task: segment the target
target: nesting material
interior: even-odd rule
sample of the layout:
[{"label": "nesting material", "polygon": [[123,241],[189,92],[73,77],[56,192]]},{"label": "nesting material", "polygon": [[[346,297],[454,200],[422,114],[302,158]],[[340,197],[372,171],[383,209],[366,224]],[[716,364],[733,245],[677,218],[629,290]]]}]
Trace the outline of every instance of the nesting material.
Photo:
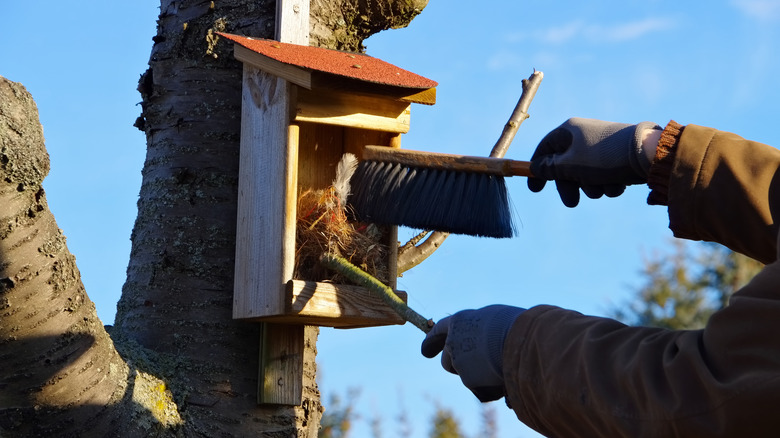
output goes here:
[{"label": "nesting material", "polygon": [[331,186],[321,190],[306,190],[299,193],[297,208],[296,250],[294,278],[302,280],[350,284],[354,282],[322,266],[319,261],[322,255],[328,253],[340,256],[362,269],[384,283],[389,283],[388,250],[384,227],[351,221],[346,201],[349,191],[349,181],[357,164],[356,157],[346,153],[344,158],[339,162],[336,178]]}]

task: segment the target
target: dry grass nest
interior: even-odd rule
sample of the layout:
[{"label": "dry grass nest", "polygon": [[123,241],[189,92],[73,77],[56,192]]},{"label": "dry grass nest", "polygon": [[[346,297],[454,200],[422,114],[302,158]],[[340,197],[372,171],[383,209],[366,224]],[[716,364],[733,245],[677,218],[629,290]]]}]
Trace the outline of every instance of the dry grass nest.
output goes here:
[{"label": "dry grass nest", "polygon": [[389,282],[388,256],[389,250],[386,241],[386,228],[370,224],[366,224],[350,221],[346,206],[341,204],[332,186],[322,190],[306,190],[298,195],[296,241],[295,278],[302,280],[351,284],[347,278],[328,270],[319,263],[320,256],[324,253],[332,253],[344,258],[386,284]]}]

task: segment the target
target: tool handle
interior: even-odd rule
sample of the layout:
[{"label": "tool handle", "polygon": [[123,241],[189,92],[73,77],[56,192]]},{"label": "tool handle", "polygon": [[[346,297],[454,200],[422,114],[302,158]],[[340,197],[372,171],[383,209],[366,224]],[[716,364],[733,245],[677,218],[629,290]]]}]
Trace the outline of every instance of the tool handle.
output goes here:
[{"label": "tool handle", "polygon": [[530,162],[513,160],[501,158],[482,157],[419,151],[399,149],[383,146],[365,146],[362,156],[363,160],[368,160],[402,164],[406,166],[429,168],[434,169],[489,174],[501,176],[533,176],[530,170]]},{"label": "tool handle", "polygon": [[533,177],[530,167],[532,162],[526,161],[520,161],[507,159],[503,159],[508,163],[506,163],[507,169],[507,173],[503,176],[518,176]]}]

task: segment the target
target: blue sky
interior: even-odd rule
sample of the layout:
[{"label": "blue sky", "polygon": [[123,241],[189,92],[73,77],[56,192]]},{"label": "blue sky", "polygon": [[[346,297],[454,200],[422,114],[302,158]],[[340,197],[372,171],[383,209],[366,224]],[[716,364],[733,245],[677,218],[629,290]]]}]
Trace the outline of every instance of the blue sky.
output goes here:
[{"label": "blue sky", "polygon": [[[487,156],[520,94],[520,81],[538,68],[546,77],[507,157],[527,160],[543,135],[572,115],[633,123],[648,120],[664,125],[669,119],[715,127],[775,146],[780,145],[776,119],[780,111],[780,0],[743,0],[706,2],[646,1],[539,2],[499,0],[478,3],[433,0],[409,28],[384,32],[367,40],[368,53],[439,82],[437,105],[413,107],[411,131],[403,137],[406,148]],[[38,103],[53,169],[44,184],[49,202],[77,260],[88,292],[104,322],[111,323],[125,276],[145,148],[145,137],[131,125],[140,112],[136,81],[147,65],[159,4],[150,0],[67,3],[45,0],[33,2],[3,1],[7,37],[0,63],[0,75],[25,84]],[[399,279],[399,287],[409,292],[412,308],[435,320],[462,309],[502,303],[525,307],[546,303],[600,316],[628,298],[640,281],[642,258],[667,250],[671,236],[664,208],[646,206],[647,188],[635,185],[618,199],[585,200],[575,209],[564,208],[552,186],[539,194],[529,193],[522,178],[508,182],[520,231],[515,239],[499,240],[453,236],[431,258]],[[323,329],[318,347],[321,384],[325,402],[334,391],[344,398],[348,387],[360,388],[355,437],[369,436],[369,419],[381,416],[387,438],[399,435],[397,416],[405,409],[415,438],[426,436],[436,403],[455,410],[466,433],[474,434],[479,427],[480,406],[458,380],[419,354],[420,331],[408,326],[352,330]],[[517,422],[512,412],[497,402],[501,437],[537,436]]]}]

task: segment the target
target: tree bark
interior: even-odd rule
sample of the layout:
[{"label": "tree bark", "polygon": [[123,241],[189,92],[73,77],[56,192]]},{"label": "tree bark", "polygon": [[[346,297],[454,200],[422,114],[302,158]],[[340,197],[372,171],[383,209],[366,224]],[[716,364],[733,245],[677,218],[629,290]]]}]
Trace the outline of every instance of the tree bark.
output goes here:
[{"label": "tree bark", "polygon": [[[98,319],[94,305],[86,295],[73,255],[67,249],[65,239],[48,208],[42,182],[49,169],[49,158],[44,146],[42,131],[33,99],[23,86],[0,77],[0,231],[0,436],[57,436],[108,435],[116,428],[142,434],[140,424],[149,425],[154,421],[144,409],[133,402],[134,374],[116,351],[108,334]],[[131,412],[122,423],[110,412]]]},{"label": "tree bark", "polygon": [[310,36],[312,45],[351,51],[364,51],[363,40],[376,33],[387,29],[404,27],[425,8],[429,0],[311,0],[311,23]]},{"label": "tree bark", "polygon": [[[135,125],[146,133],[147,147],[127,275],[111,337],[101,325],[79,279],[78,271],[46,203],[41,183],[49,167],[32,98],[17,83],[0,82],[0,218],[0,386],[0,436],[234,436],[317,437],[322,409],[315,381],[316,327],[306,327],[303,404],[299,406],[257,406],[259,326],[232,320],[232,308],[241,94],[241,65],[232,57],[232,46],[215,38],[216,30],[272,39],[274,31],[275,0],[163,1],[148,69],[140,78],[138,89],[142,96],[142,113]],[[363,39],[380,30],[405,25],[421,11],[427,1],[315,0],[312,4],[312,44],[341,49],[361,50]]]}]

